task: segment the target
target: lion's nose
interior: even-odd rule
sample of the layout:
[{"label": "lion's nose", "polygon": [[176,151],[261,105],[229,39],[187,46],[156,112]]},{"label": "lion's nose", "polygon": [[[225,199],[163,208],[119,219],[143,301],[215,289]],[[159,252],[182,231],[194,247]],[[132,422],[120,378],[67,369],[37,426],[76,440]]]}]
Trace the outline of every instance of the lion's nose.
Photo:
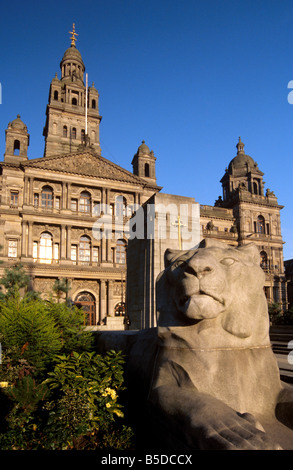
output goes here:
[{"label": "lion's nose", "polygon": [[199,279],[206,275],[211,273],[214,269],[209,265],[207,264],[207,260],[205,259],[202,260],[198,257],[195,256],[191,258],[187,264],[185,271],[187,273],[191,274],[195,276]]}]

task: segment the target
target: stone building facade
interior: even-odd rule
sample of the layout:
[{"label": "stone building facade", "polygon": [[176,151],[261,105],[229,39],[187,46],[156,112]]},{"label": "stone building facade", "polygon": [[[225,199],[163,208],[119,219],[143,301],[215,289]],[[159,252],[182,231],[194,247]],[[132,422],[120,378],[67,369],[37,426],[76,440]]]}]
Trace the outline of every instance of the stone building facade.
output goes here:
[{"label": "stone building facade", "polygon": [[[155,279],[164,267],[163,253],[166,248],[179,249],[189,249],[195,247],[203,238],[213,238],[232,246],[243,245],[253,242],[259,247],[260,257],[260,264],[266,274],[264,290],[268,303],[277,302],[283,310],[287,310],[288,306],[287,282],[284,270],[283,249],[283,242],[281,233],[280,212],[283,206],[279,205],[276,196],[270,189],[264,190],[263,174],[254,160],[244,152],[244,145],[239,137],[237,145],[237,154],[230,162],[221,181],[224,194],[218,198],[214,206],[206,205],[199,205],[198,218],[190,209],[198,204],[191,198],[186,198],[158,193],[144,204],[145,213],[149,213],[147,206],[155,201],[159,204],[164,203],[166,208],[173,204],[179,208],[175,214],[180,213],[179,206],[186,203],[189,207],[189,215],[181,229],[182,239],[185,231],[193,224],[196,236],[180,245],[178,236],[169,228],[163,241],[158,235],[160,212],[156,213],[153,230],[154,236],[140,240],[130,240],[128,247],[128,307],[132,328],[156,326]],[[171,227],[172,223],[167,222],[166,226]],[[166,222],[166,213],[162,214]],[[169,211],[168,216],[172,217]]]},{"label": "stone building facade", "polygon": [[[155,325],[155,278],[164,265],[164,252],[166,248],[192,248],[203,238],[212,237],[233,245],[255,242],[260,248],[260,263],[266,273],[265,291],[268,301],[277,301],[285,309],[288,303],[283,258],[283,245],[280,221],[280,206],[274,193],[268,189],[264,192],[263,174],[253,159],[244,153],[244,145],[239,138],[236,156],[232,159],[222,179],[223,196],[219,197],[214,206],[198,204],[194,199],[162,193],[156,179],[156,157],[143,140],[132,159],[133,173],[129,172],[103,157],[100,142],[99,94],[94,85],[88,86],[84,63],[75,43],[76,34],[73,28],[70,47],[66,50],[60,63],[60,78],[56,75],[51,82],[44,129],[45,144],[44,156],[28,160],[29,132],[19,115],[7,126],[4,161],[0,163],[0,246],[0,276],[5,268],[21,262],[32,279],[32,287],[46,297],[50,296],[56,279],[66,279],[70,288],[68,296],[86,310],[85,322],[94,328],[120,329],[125,327],[125,306],[127,301],[131,328],[146,328]],[[151,237],[130,237],[136,230],[141,207],[144,225],[149,205],[162,206],[162,211],[153,213]],[[189,208],[184,220],[180,219],[182,206]],[[167,232],[161,237],[162,219],[166,222]],[[183,235],[192,231],[194,236],[189,239]],[[175,212],[167,211],[171,206]]]},{"label": "stone building facade", "polygon": [[133,174],[101,156],[99,137],[99,126],[101,119],[98,109],[98,93],[94,86],[87,88],[84,79],[85,67],[73,40],[70,48],[66,50],[60,65],[62,78],[55,77],[51,82],[44,130],[45,142],[44,157],[28,159],[29,134],[26,126],[19,116],[9,123],[6,133],[6,144],[4,160],[0,165],[1,200],[0,205],[0,236],[2,248],[0,271],[0,276],[6,267],[21,263],[32,278],[32,287],[46,298],[53,294],[52,288],[57,279],[66,279],[70,288],[69,297],[87,312],[85,322],[94,327],[123,328],[125,311],[126,277],[127,223],[136,205],[141,205],[161,188],[156,185],[155,157],[143,141],[133,158]]}]

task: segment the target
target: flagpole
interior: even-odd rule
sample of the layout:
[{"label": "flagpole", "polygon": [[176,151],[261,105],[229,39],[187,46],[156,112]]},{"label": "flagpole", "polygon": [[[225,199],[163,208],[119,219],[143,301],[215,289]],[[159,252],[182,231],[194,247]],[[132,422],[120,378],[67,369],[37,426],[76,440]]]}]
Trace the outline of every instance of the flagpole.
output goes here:
[{"label": "flagpole", "polygon": [[85,106],[85,135],[87,138],[87,121],[88,105],[88,75],[86,72],[86,89]]}]

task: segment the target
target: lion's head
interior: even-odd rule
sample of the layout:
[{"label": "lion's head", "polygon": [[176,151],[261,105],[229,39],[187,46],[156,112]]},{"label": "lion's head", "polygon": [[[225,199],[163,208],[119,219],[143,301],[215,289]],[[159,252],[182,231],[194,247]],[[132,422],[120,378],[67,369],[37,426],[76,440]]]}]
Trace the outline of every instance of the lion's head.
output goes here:
[{"label": "lion's head", "polygon": [[[160,293],[160,285],[162,288],[162,275],[158,278],[157,288],[158,310],[159,315],[158,326],[181,326],[193,324],[205,320],[220,319],[221,328],[239,338],[245,338],[251,336],[254,328],[258,328],[259,323],[268,324],[267,305],[263,289],[265,275],[260,267],[259,254],[257,247],[253,244],[246,245],[235,248],[214,240],[208,239],[202,242],[197,249],[185,251],[177,251],[167,250],[165,254],[165,264],[166,268],[163,274],[163,284],[164,294]],[[161,306],[165,301],[165,307]]]}]

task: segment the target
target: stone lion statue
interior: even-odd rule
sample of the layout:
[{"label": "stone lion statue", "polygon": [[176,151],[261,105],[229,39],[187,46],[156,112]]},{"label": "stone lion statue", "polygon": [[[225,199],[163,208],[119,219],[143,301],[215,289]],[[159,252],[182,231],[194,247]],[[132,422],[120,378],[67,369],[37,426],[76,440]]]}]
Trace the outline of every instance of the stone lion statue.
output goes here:
[{"label": "stone lion statue", "polygon": [[[149,429],[142,439],[144,447],[163,449],[293,449],[293,386],[281,383],[278,366],[270,344],[267,302],[263,290],[264,274],[259,264],[259,250],[252,244],[235,248],[219,242],[207,239],[197,249],[185,251],[167,251],[165,255],[165,269],[159,276],[156,283],[158,324],[157,328],[136,332],[99,334],[97,343],[107,348],[123,349],[127,356],[127,377],[129,410],[136,420],[138,436],[144,430]],[[152,439],[146,440],[146,434]]]}]

